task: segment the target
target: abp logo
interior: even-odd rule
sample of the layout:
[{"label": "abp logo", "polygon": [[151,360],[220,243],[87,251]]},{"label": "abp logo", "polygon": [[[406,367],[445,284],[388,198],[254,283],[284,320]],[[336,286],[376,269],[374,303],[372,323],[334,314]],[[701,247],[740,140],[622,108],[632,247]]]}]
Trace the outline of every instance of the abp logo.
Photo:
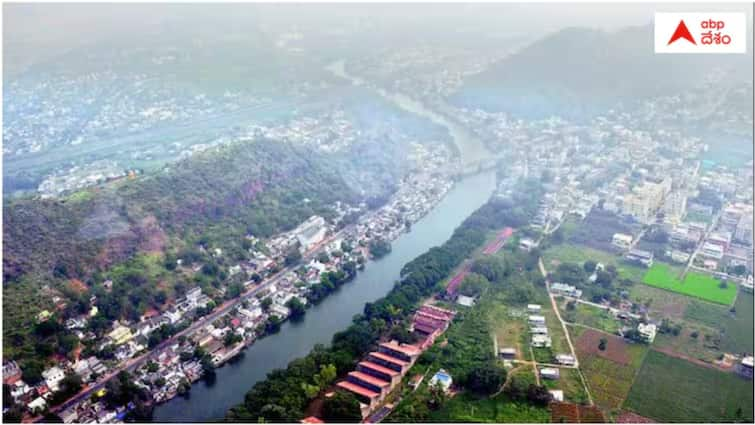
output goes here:
[{"label": "abp logo", "polygon": [[747,48],[747,21],[744,13],[655,13],[655,53],[745,53]]}]

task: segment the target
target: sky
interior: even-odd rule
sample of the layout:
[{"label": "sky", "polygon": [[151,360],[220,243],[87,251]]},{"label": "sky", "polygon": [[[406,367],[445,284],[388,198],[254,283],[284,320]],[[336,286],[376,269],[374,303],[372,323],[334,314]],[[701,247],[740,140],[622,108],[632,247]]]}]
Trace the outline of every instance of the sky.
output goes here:
[{"label": "sky", "polygon": [[92,43],[102,44],[110,40],[140,39],[148,44],[149,37],[160,37],[167,28],[184,27],[190,29],[213,28],[213,23],[220,32],[226,21],[235,21],[251,28],[263,26],[270,28],[298,25],[306,29],[350,25],[368,30],[377,22],[385,24],[382,28],[389,28],[394,20],[415,26],[419,32],[424,28],[447,29],[459,32],[482,30],[499,34],[503,37],[524,35],[537,38],[566,27],[593,27],[611,31],[630,26],[651,24],[655,11],[745,11],[752,23],[752,4],[740,3],[731,4],[705,3],[682,4],[676,3],[594,3],[404,4],[342,4],[153,4],[137,3],[105,4],[83,3],[5,3],[3,7],[4,71],[12,74],[34,63]]}]

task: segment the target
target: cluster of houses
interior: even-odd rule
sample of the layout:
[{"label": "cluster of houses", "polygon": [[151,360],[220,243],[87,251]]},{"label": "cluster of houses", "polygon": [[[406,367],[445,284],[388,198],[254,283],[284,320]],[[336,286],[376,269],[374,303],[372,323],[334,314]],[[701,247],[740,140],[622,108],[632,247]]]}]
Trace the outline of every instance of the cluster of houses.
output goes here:
[{"label": "cluster of houses", "polygon": [[528,319],[530,338],[530,346],[537,348],[550,348],[552,343],[546,323],[546,318],[538,313],[542,312],[540,304],[529,304],[527,308],[529,314]]},{"label": "cluster of houses", "polygon": [[[337,383],[338,388],[354,393],[360,401],[364,418],[384,401],[386,396],[394,389],[421,354],[434,343],[435,339],[447,329],[454,316],[455,312],[427,304],[419,308],[414,315],[411,330],[422,339],[416,344],[402,344],[395,341],[390,341],[379,344],[378,350],[370,353],[367,358],[359,363],[356,370],[349,373],[345,379]],[[452,380],[442,375],[435,377],[446,390],[451,385]]]}]

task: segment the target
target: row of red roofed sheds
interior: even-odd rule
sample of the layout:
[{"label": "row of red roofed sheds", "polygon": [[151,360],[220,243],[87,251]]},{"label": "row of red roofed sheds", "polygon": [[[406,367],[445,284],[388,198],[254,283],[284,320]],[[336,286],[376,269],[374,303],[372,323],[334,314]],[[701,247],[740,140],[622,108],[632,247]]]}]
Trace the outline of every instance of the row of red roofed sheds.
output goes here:
[{"label": "row of red roofed sheds", "polygon": [[377,351],[369,353],[363,361],[359,362],[355,371],[349,372],[346,378],[336,384],[340,389],[349,391],[356,395],[362,406],[362,417],[366,417],[380,405],[388,394],[399,384],[406,373],[422,353],[433,344],[436,338],[446,330],[456,313],[433,305],[426,304],[422,306],[415,312],[411,330],[420,337],[420,342],[413,344],[401,344],[395,341],[384,342],[379,344]]}]

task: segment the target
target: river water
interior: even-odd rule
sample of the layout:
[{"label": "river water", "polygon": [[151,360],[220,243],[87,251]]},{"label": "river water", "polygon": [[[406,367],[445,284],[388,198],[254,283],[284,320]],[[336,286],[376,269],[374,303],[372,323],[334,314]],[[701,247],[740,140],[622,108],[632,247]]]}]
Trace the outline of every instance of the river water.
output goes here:
[{"label": "river water", "polygon": [[[243,401],[245,393],[257,382],[263,379],[273,369],[286,367],[289,362],[305,355],[317,344],[329,344],[333,334],[348,327],[354,315],[362,312],[365,304],[385,296],[399,278],[401,268],[408,262],[432,247],[440,245],[450,237],[454,229],[477,208],[486,202],[495,187],[495,173],[490,171],[463,178],[431,212],[412,226],[410,232],[403,234],[392,243],[392,252],[380,260],[369,262],[366,268],[351,282],[343,286],[339,290],[308,310],[303,320],[299,322],[285,322],[280,332],[257,341],[245,351],[243,357],[216,370],[217,379],[211,386],[201,381],[193,386],[188,399],[179,396],[157,407],[154,412],[154,422],[204,422],[221,419],[229,408]],[[463,159],[480,155],[481,142],[464,131],[448,122],[441,116],[408,98],[391,96],[385,97],[400,103],[402,108],[426,117],[439,124],[446,126],[458,147]]]}]

